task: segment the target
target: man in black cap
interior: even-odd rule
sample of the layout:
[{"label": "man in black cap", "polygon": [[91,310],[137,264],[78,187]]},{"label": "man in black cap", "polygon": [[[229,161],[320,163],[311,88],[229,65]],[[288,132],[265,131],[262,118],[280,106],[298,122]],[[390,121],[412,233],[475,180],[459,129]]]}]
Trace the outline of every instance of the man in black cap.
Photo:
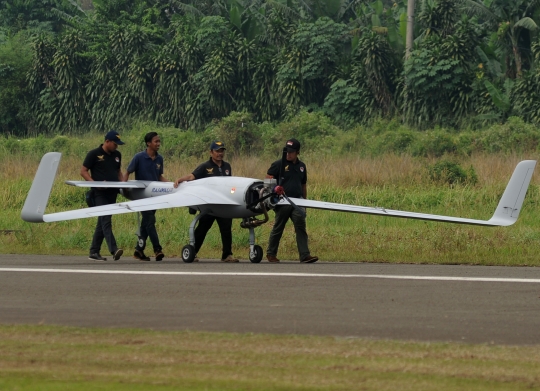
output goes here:
[{"label": "man in black cap", "polygon": [[[87,181],[123,181],[123,176],[121,172],[121,153],[117,151],[118,145],[124,145],[117,131],[110,131],[106,134],[104,143],[97,148],[88,152],[81,169],[80,174]],[[101,246],[104,238],[114,261],[119,260],[124,251],[117,246],[112,230],[112,215],[98,217],[98,218],[90,250],[89,260],[106,261],[106,259],[100,255]],[[98,206],[116,203],[118,189],[100,188],[93,188],[94,206]]]},{"label": "man in black cap", "polygon": [[[306,165],[297,158],[300,152],[300,142],[293,138],[287,140],[283,153],[286,154],[285,164],[282,170],[282,159],[275,161],[267,171],[267,178],[277,178],[278,182],[284,189],[287,196],[297,198],[307,198],[307,172]],[[290,205],[284,205],[275,207],[275,222],[269,237],[269,241],[267,251],[267,261],[274,263],[280,262],[277,256],[280,240],[287,222],[289,218],[293,223],[295,230],[300,262],[305,263],[312,263],[318,261],[318,257],[311,255],[308,246],[308,238],[306,227],[305,214],[303,214]]]},{"label": "man in black cap", "polygon": [[[222,218],[209,215],[204,215],[199,220],[194,233],[195,237],[195,251],[197,254],[203,243],[207,233],[210,229],[216,220],[220,229],[222,244],[222,254],[221,261],[229,263],[239,262],[240,261],[232,256],[232,218]],[[210,159],[206,162],[199,165],[192,173],[177,179],[174,185],[175,189],[182,182],[217,176],[232,176],[232,170],[230,164],[222,159],[226,150],[224,142],[219,141],[214,141],[210,147]],[[198,262],[198,256],[194,261]]]}]

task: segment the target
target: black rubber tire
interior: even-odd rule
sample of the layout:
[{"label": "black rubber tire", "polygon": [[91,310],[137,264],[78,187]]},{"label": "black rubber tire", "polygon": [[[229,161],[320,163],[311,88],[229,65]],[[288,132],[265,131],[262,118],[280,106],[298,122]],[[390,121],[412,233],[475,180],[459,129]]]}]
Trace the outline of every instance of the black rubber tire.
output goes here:
[{"label": "black rubber tire", "polygon": [[254,246],[254,251],[252,254],[250,250],[249,256],[249,260],[253,263],[260,263],[263,257],[263,250],[261,246],[257,245]]},{"label": "black rubber tire", "polygon": [[182,260],[186,263],[192,263],[194,260],[196,255],[194,246],[190,245],[187,245],[183,247],[181,254]]}]

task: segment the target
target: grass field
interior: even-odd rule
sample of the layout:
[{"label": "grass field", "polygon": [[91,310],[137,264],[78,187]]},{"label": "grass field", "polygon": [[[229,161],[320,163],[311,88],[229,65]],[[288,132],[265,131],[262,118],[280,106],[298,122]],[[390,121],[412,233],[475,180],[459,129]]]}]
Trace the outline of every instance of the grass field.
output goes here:
[{"label": "grass field", "polygon": [[524,347],[383,341],[346,338],[188,332],[164,332],[117,329],[104,330],[49,326],[0,326],[0,389],[4,391],[53,390],[233,390],[438,390],[523,390],[540,389],[540,350],[536,347]]},{"label": "grass field", "polygon": [[[540,351],[537,346],[503,346],[404,342],[343,338],[187,332],[157,332],[149,330],[91,329],[48,326],[0,325],[0,391],[112,390],[521,390],[540,389]],[[540,239],[539,174],[536,170],[519,220],[513,227],[489,228],[308,210],[308,224],[312,252],[325,261],[504,265],[540,265],[537,248]],[[510,155],[484,155],[458,159],[463,167],[473,167],[478,176],[477,185],[453,186],[430,181],[426,168],[436,160],[393,155],[376,158],[307,154],[302,156],[309,169],[309,197],[313,199],[473,218],[489,219],[517,162],[534,156]],[[4,185],[0,189],[0,252],[5,253],[87,254],[95,221],[90,219],[51,224],[29,224],[20,220],[20,212],[39,161],[40,154],[0,156],[0,179]],[[61,163],[57,180],[52,192],[48,212],[83,207],[84,190],[64,185],[63,180],[78,179],[82,156],[66,154]],[[187,228],[192,218],[185,209],[158,211],[158,228],[167,256],[176,258],[188,239]],[[259,157],[239,158],[231,157],[234,175],[262,178],[272,159]],[[133,214],[113,217],[115,234],[120,245],[127,249],[135,245],[136,218]],[[190,172],[202,160],[171,158],[166,161],[165,176],[171,179]],[[248,233],[234,222],[234,253],[247,263]],[[217,258],[220,252],[219,234],[216,226],[211,231],[200,253],[203,258]],[[288,226],[281,243],[279,257],[285,259],[297,259],[293,228]],[[256,230],[258,243],[265,248],[271,223]]]},{"label": "grass field", "polygon": [[[311,251],[323,260],[334,261],[508,265],[540,265],[536,247],[540,237],[540,215],[537,206],[540,202],[539,175],[536,169],[519,221],[513,227],[492,228],[419,221],[315,210],[308,210],[308,229]],[[477,185],[451,185],[430,181],[426,169],[434,160],[393,155],[376,158],[332,157],[309,154],[302,157],[308,166],[309,177],[308,198],[335,202],[482,219],[490,218],[517,162],[530,156],[485,155],[462,159],[459,163],[464,167],[473,167],[478,176]],[[39,161],[38,155],[29,157],[17,156],[3,160],[0,178],[5,185],[0,190],[3,212],[0,216],[0,246],[3,253],[87,254],[96,219],[88,219],[50,224],[30,224],[20,220],[20,212]],[[83,207],[84,190],[65,185],[63,180],[78,179],[82,157],[65,156],[60,164],[59,174],[50,199],[48,211],[57,211]],[[159,235],[167,256],[178,257],[182,246],[188,242],[188,228],[192,216],[184,208],[175,210],[162,210],[157,213]],[[256,157],[234,158],[230,159],[234,175],[262,178],[271,160]],[[114,231],[119,245],[127,249],[135,246],[136,215],[131,214],[113,217]],[[202,160],[192,158],[166,160],[165,176],[171,180],[190,172]],[[248,251],[248,230],[239,228],[239,219],[233,223],[233,251],[239,258],[246,260]],[[293,227],[290,223],[282,239],[279,256],[284,259],[298,259]],[[215,258],[219,256],[221,244],[218,230],[216,226],[210,232],[200,253],[203,258]],[[272,222],[256,230],[257,242],[265,248]]]}]

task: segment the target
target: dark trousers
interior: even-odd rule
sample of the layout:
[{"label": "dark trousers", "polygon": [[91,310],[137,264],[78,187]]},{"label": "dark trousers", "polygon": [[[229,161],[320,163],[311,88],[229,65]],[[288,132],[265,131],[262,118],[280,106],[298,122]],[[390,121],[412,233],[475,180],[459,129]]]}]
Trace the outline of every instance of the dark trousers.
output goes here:
[{"label": "dark trousers", "polygon": [[156,220],[155,216],[156,210],[149,210],[147,211],[141,211],[142,218],[140,228],[140,232],[139,241],[136,247],[137,250],[143,251],[145,248],[147,239],[150,238],[155,253],[162,250],[156,228],[155,226]]},{"label": "dark trousers", "polygon": [[[97,222],[90,249],[90,254],[100,253],[102,243],[105,238],[110,253],[114,254],[118,249],[115,238],[112,231],[112,215],[106,216],[99,216]],[[98,206],[116,203],[117,193],[117,189],[105,190],[98,190],[94,189],[94,195],[95,205]]]},{"label": "dark trousers", "polygon": [[210,229],[215,221],[217,221],[220,230],[222,243],[222,259],[226,258],[230,255],[232,255],[232,219],[228,218],[221,218],[209,215],[204,215],[198,222],[198,224],[194,232],[195,240],[195,251],[197,254],[203,243],[207,233]]},{"label": "dark trousers", "polygon": [[302,260],[311,255],[308,246],[308,237],[306,229],[306,224],[305,217],[288,204],[287,206],[279,206],[275,208],[275,220],[274,225],[269,237],[269,241],[267,249],[267,255],[277,256],[280,240],[287,222],[289,218],[290,218],[294,226],[296,235],[296,239],[299,255],[299,259]]}]

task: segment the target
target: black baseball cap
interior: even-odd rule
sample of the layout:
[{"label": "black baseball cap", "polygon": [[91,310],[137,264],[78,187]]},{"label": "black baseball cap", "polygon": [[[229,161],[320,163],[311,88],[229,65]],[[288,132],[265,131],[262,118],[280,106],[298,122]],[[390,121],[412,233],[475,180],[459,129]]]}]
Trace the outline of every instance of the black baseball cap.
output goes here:
[{"label": "black baseball cap", "polygon": [[226,149],[224,143],[220,141],[213,141],[210,147],[210,150],[213,150]]},{"label": "black baseball cap", "polygon": [[294,138],[292,138],[288,140],[287,139],[285,147],[287,152],[298,152],[300,151],[300,147],[301,145],[299,141]]},{"label": "black baseball cap", "polygon": [[105,139],[113,142],[118,145],[121,145],[125,144],[124,142],[120,140],[120,136],[119,133],[113,130],[111,130],[106,134]]}]

